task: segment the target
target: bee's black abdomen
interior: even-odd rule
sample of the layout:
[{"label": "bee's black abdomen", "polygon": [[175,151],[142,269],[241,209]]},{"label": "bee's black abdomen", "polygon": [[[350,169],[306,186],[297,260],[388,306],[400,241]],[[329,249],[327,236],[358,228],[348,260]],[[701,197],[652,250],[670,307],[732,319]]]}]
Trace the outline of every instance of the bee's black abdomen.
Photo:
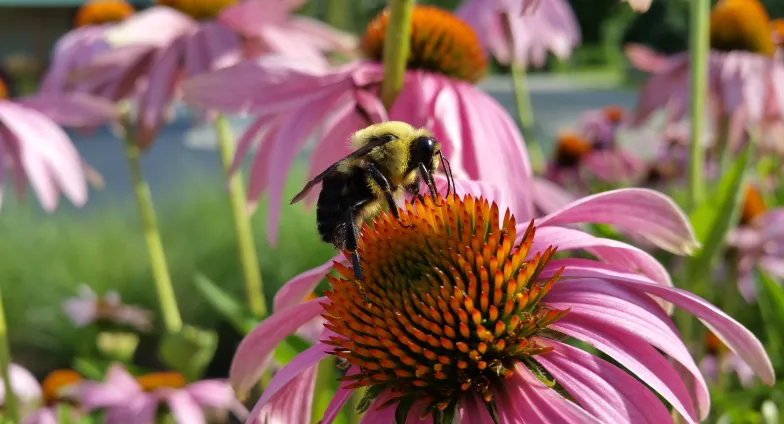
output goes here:
[{"label": "bee's black abdomen", "polygon": [[318,199],[316,213],[318,231],[322,240],[338,248],[345,248],[345,244],[347,232],[347,214],[354,207],[372,199],[373,195],[367,185],[365,174],[362,169],[357,167],[348,173],[342,173],[336,172],[324,178]]}]

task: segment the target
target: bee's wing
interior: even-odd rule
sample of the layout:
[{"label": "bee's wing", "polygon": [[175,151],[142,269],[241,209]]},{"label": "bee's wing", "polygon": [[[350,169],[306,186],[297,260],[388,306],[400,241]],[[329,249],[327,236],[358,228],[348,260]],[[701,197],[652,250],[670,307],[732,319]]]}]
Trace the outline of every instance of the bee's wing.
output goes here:
[{"label": "bee's wing", "polygon": [[335,171],[339,163],[347,159],[354,159],[359,158],[367,154],[373,149],[396,139],[397,138],[383,137],[379,137],[372,140],[363,146],[332,165],[308,182],[302,190],[291,200],[290,204],[294,204],[305,198],[311,189],[328,175]]}]

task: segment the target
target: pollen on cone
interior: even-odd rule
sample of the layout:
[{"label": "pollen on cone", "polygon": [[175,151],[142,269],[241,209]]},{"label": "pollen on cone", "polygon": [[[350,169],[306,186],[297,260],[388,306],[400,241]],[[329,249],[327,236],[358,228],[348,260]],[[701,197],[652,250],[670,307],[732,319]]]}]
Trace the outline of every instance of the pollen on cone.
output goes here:
[{"label": "pollen on cone", "polygon": [[[361,282],[353,280],[353,273],[341,272],[342,278],[328,277],[332,288],[324,293],[330,301],[325,306],[325,326],[335,333],[326,343],[334,348],[333,353],[357,367],[360,372],[353,387],[384,385],[403,398],[428,399],[432,407],[447,405],[463,392],[471,390],[488,402],[493,401],[493,386],[509,376],[517,363],[528,357],[548,350],[537,345],[535,337],[566,312],[537,304],[555,281],[539,281],[538,273],[556,250],[549,248],[525,260],[536,231],[532,224],[518,246],[512,246],[510,240],[515,240],[514,219],[507,214],[501,219],[497,206],[484,200],[452,195],[434,201],[429,197],[400,209],[400,221],[387,214],[382,214],[361,230],[358,248],[366,278]],[[361,296],[360,289],[367,293],[368,304]]]},{"label": "pollen on cone", "polygon": [[721,0],[713,8],[710,18],[710,40],[712,49],[723,51],[731,51],[736,50],[747,51],[767,56],[773,56],[775,52],[775,45],[771,36],[769,15],[762,4],[757,0]]},{"label": "pollen on cone", "polygon": [[591,145],[586,139],[575,133],[571,132],[564,132],[558,135],[555,157],[555,161],[558,166],[565,167],[571,167],[576,166],[579,162],[591,149]]},{"label": "pollen on cone", "polygon": [[227,7],[237,3],[240,0],[156,0],[159,5],[170,7],[190,16],[196,20],[211,19],[218,15],[220,11]]}]

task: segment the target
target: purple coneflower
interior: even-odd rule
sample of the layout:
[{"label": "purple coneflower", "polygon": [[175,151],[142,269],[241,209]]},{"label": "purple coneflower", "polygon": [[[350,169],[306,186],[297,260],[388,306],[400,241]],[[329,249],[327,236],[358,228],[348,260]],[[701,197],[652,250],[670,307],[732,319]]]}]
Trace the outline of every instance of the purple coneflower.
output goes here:
[{"label": "purple coneflower", "polygon": [[[708,59],[709,75],[709,106],[720,132],[725,135],[730,146],[736,146],[747,128],[782,121],[784,110],[784,62],[774,59],[775,47],[771,34],[767,12],[757,0],[721,0],[711,11],[711,51]],[[653,53],[648,50],[636,49],[633,53],[633,62],[642,64],[643,69],[655,72],[641,91],[636,118],[637,122],[644,120],[656,109],[667,107],[670,119],[680,121],[687,114],[689,74],[690,64],[688,53],[681,53],[668,58],[659,56],[645,57]]]},{"label": "purple coneflower", "polygon": [[78,9],[74,22],[74,29],[62,36],[55,44],[48,69],[42,81],[39,92],[47,93],[77,90],[81,88],[81,84],[72,84],[73,73],[84,67],[97,55],[110,49],[109,45],[104,38],[104,32],[115,23],[121,21],[134,13],[133,7],[123,0],[90,0]]},{"label": "purple coneflower", "polygon": [[749,184],[745,189],[738,227],[734,228],[728,235],[727,244],[735,250],[737,265],[736,270],[739,290],[746,300],[752,302],[756,297],[756,287],[755,268],[757,267],[772,276],[780,278],[784,277],[784,208],[777,208],[768,210],[764,200],[757,188]]},{"label": "purple coneflower", "polygon": [[753,386],[755,382],[755,375],[753,370],[741,359],[733,352],[728,350],[726,346],[712,332],[708,331],[705,340],[706,355],[700,360],[699,367],[702,372],[711,384],[717,384],[720,380],[722,375],[727,374],[735,374],[742,386],[747,388]]},{"label": "purple coneflower", "polygon": [[81,392],[81,402],[87,410],[106,409],[106,424],[122,424],[126,423],[143,424],[151,424],[155,422],[160,406],[166,406],[177,424],[202,424],[206,423],[205,414],[233,412],[244,418],[243,408],[236,399],[228,382],[221,380],[205,380],[189,383],[182,375],[172,372],[157,372],[134,377],[119,365],[113,365],[108,372],[104,383],[84,382]]},{"label": "purple coneflower", "polygon": [[[657,393],[691,424],[708,416],[710,400],[705,381],[668,315],[667,307],[675,305],[697,316],[768,385],[776,380],[761,343],[744,327],[706,301],[669,283],[666,271],[648,255],[625,243],[599,238],[566,226],[587,222],[609,223],[683,254],[696,244],[687,220],[670,199],[650,190],[626,189],[583,198],[560,211],[529,223],[517,224],[514,216],[481,197],[453,196],[405,206],[399,222],[384,213],[362,229],[359,246],[366,278],[360,285],[349,267],[335,262],[338,277],[328,277],[332,287],[324,297],[282,310],[261,323],[239,346],[229,374],[235,388],[242,393],[253,385],[276,343],[312,317],[322,315],[327,323],[321,342],[301,353],[274,376],[250,416],[264,420],[274,410],[309,410],[306,397],[293,396],[313,388],[311,374],[320,360],[332,354],[347,361],[350,367],[321,422],[329,424],[354,390],[366,388],[364,423],[390,423],[396,418],[430,415],[445,423],[458,414],[462,422],[671,423],[674,418]],[[616,360],[625,370],[565,342],[569,337],[586,342]],[[556,246],[559,253],[577,250],[590,251],[597,259],[555,258]]]},{"label": "purple coneflower", "polygon": [[[16,397],[18,404],[19,411],[22,415],[35,410],[40,403],[42,395],[42,390],[41,386],[33,375],[26,369],[19,365],[11,363],[8,367],[8,371],[12,390]],[[0,404],[5,404],[5,385],[0,377]]]},{"label": "purple coneflower", "polygon": [[514,122],[496,101],[472,85],[484,75],[487,62],[475,33],[469,26],[448,12],[433,7],[415,6],[412,17],[411,48],[403,89],[388,112],[377,97],[383,76],[381,61],[388,14],[384,12],[369,24],[362,43],[363,50],[369,58],[331,70],[320,69],[282,57],[273,57],[247,62],[196,78],[186,84],[185,101],[203,107],[231,111],[250,111],[260,114],[240,140],[234,163],[235,170],[254,145],[258,145],[251,167],[248,194],[250,205],[255,206],[264,191],[268,192],[268,234],[271,240],[276,240],[285,177],[307,141],[321,127],[319,141],[311,155],[308,176],[311,178],[350,152],[347,140],[352,132],[381,121],[398,120],[433,130],[448,156],[456,175],[493,182],[508,192],[511,201],[520,212],[531,216],[530,199],[520,194],[526,190],[511,189],[529,185],[531,178],[531,168],[523,140]]},{"label": "purple coneflower", "polygon": [[20,197],[24,195],[27,182],[31,185],[43,209],[51,211],[57,207],[60,191],[78,207],[87,201],[88,190],[84,163],[68,135],[57,123],[72,126],[89,126],[98,125],[114,118],[114,107],[110,104],[83,94],[64,95],[54,94],[44,94],[12,100],[6,98],[7,93],[4,84],[0,80],[0,204],[4,185],[3,177],[8,172],[14,189]]},{"label": "purple coneflower", "polygon": [[88,285],[82,284],[78,287],[78,296],[67,299],[62,305],[63,311],[77,327],[83,327],[93,323],[100,322],[129,326],[140,331],[148,331],[151,327],[151,312],[142,308],[124,304],[116,291],[110,291],[99,297]]},{"label": "purple coneflower", "polygon": [[456,10],[456,15],[473,27],[482,43],[499,63],[508,65],[513,61],[525,67],[532,66],[540,67],[544,65],[549,52],[563,60],[571,54],[572,49],[580,43],[581,36],[579,26],[568,2],[564,0],[549,0],[541,4],[534,13],[522,15],[514,12],[519,8],[518,0],[467,0]]},{"label": "purple coneflower", "polygon": [[39,408],[23,417],[21,424],[55,424],[59,422],[57,406],[60,404],[66,403],[70,405],[69,411],[72,415],[72,419],[77,420],[80,414],[79,405],[80,391],[83,380],[82,376],[75,371],[68,369],[61,369],[50,372],[42,383],[42,400],[43,405]]}]

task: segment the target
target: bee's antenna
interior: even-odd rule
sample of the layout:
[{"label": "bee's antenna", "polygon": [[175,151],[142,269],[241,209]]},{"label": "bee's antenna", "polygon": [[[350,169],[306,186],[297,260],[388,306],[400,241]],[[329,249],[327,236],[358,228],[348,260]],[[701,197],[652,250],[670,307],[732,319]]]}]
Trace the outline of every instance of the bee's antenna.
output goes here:
[{"label": "bee's antenna", "polygon": [[456,194],[456,188],[454,180],[453,173],[451,169],[451,165],[442,152],[439,152],[440,157],[443,164],[444,164],[444,168],[447,179],[447,199],[453,190],[454,190]]}]

